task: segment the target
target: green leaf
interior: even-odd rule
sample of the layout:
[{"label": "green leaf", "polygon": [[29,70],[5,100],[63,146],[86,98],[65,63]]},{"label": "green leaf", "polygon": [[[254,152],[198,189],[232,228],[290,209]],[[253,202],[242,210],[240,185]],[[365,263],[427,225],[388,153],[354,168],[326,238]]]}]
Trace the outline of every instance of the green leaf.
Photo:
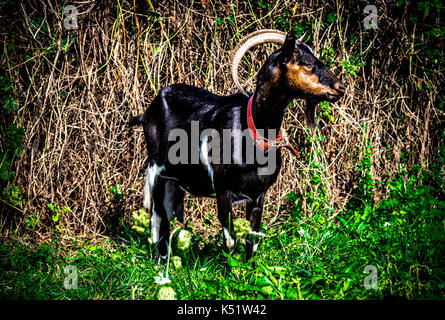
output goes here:
[{"label": "green leaf", "polygon": [[343,291],[347,291],[351,286],[353,282],[351,278],[348,278],[344,281],[343,286]]},{"label": "green leaf", "polygon": [[258,277],[255,282],[255,285],[259,287],[269,286],[273,284],[272,283],[270,279],[266,276],[261,276],[263,277]]},{"label": "green leaf", "polygon": [[6,92],[11,90],[12,88],[11,82],[9,77],[7,76],[0,76],[0,90]]},{"label": "green leaf", "polygon": [[15,100],[12,96],[8,95],[4,97],[3,104],[3,109],[4,109],[9,113],[11,113],[13,111],[18,110],[18,106]]}]

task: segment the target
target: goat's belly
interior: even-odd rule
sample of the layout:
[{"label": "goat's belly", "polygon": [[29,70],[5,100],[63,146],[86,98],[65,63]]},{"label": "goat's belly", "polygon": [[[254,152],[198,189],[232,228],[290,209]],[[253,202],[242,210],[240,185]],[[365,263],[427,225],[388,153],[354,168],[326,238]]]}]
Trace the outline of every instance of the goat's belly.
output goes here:
[{"label": "goat's belly", "polygon": [[259,196],[265,193],[276,180],[280,168],[281,162],[280,160],[271,175],[258,175],[258,169],[255,165],[244,167],[239,167],[236,165],[224,165],[190,164],[180,164],[176,165],[168,164],[165,165],[165,170],[162,174],[165,178],[169,178],[176,181],[179,187],[186,191],[194,196],[215,197],[216,190],[232,193],[232,201],[236,204],[253,201]]},{"label": "goat's belly", "polygon": [[215,192],[213,181],[213,172],[207,168],[203,165],[199,164],[200,165],[172,165],[166,166],[166,170],[164,174],[165,178],[170,178],[177,181],[178,185],[183,189],[189,193],[195,196],[205,196],[209,197],[214,196]]}]

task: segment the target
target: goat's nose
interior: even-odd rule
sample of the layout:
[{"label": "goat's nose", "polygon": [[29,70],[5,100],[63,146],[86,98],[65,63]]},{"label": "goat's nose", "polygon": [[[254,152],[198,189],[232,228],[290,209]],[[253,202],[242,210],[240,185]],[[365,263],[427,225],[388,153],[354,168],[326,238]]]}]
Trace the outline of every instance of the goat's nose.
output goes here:
[{"label": "goat's nose", "polygon": [[337,82],[335,85],[336,90],[342,95],[344,94],[345,90],[345,89],[342,83],[341,82]]}]

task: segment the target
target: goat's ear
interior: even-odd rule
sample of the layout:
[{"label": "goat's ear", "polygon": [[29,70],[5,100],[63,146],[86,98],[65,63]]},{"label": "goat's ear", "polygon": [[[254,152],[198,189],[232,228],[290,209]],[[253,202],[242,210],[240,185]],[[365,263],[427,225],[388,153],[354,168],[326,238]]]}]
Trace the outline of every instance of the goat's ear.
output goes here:
[{"label": "goat's ear", "polygon": [[296,41],[295,35],[293,32],[289,32],[286,37],[281,50],[281,61],[287,63],[293,57],[295,49]]}]

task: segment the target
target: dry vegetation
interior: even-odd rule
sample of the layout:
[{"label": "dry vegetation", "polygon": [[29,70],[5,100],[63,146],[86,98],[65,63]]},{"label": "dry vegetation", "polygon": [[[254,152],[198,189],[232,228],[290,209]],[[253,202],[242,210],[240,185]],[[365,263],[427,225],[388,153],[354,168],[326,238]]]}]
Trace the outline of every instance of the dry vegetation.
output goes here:
[{"label": "dry vegetation", "polygon": [[[288,193],[319,195],[321,204],[303,201],[303,209],[309,218],[314,205],[326,205],[330,218],[338,215],[352,196],[360,173],[357,168],[364,156],[368,142],[372,142],[371,173],[376,185],[375,199],[382,198],[387,190],[377,182],[399,171],[402,161],[409,167],[418,163],[428,169],[439,146],[439,129],[444,117],[439,108],[438,92],[443,82],[442,72],[426,72],[436,64],[416,55],[418,48],[413,45],[420,35],[422,16],[418,26],[409,23],[407,16],[412,6],[382,1],[374,2],[379,11],[379,30],[363,30],[363,3],[339,0],[335,2],[313,1],[253,1],[235,0],[220,5],[209,0],[161,1],[68,1],[78,8],[78,30],[64,29],[62,1],[29,1],[2,3],[1,70],[3,76],[9,78],[17,106],[11,113],[0,116],[2,124],[13,123],[24,130],[22,147],[13,158],[8,169],[17,173],[1,186],[6,190],[18,185],[20,193],[16,202],[2,198],[2,234],[6,237],[15,231],[41,241],[58,234],[62,239],[118,234],[122,225],[119,220],[130,221],[131,211],[141,207],[146,154],[142,131],[126,126],[130,116],[141,113],[148,107],[161,87],[177,82],[192,84],[223,95],[236,92],[229,73],[230,53],[239,40],[250,32],[263,28],[308,30],[315,53],[326,56],[322,48],[332,48],[331,69],[344,80],[346,96],[338,102],[328,106],[324,116],[318,107],[319,131],[309,133],[303,115],[304,102],[296,100],[286,115],[285,128],[292,143],[299,149],[302,156],[299,161],[284,150],[284,164],[277,182],[267,194],[265,220],[270,226],[280,221],[279,217],[288,214],[285,199]],[[213,200],[187,198],[186,224],[190,219],[198,232],[214,232],[219,229]],[[251,91],[254,87],[256,70],[276,46],[269,45],[252,49],[243,62],[241,78]],[[64,207],[58,220],[54,221],[55,209],[51,210],[48,203]],[[326,137],[309,142],[308,135]],[[213,225],[204,223],[208,213]],[[321,184],[312,183],[316,176]],[[30,228],[27,222],[37,222]]]}]

